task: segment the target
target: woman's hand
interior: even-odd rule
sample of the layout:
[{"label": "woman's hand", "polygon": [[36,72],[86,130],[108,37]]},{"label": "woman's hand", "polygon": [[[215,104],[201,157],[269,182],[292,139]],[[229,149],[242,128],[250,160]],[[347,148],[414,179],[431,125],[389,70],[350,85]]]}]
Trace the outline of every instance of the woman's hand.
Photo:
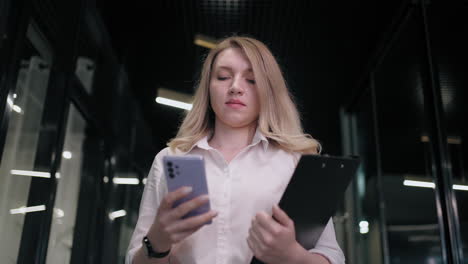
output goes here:
[{"label": "woman's hand", "polygon": [[264,212],[257,213],[252,222],[252,225],[249,231],[249,235],[247,242],[250,248],[258,259],[269,264],[278,263],[294,263],[294,260],[298,253],[304,250],[296,240],[294,222],[289,218],[285,212],[275,205],[273,208],[273,217]]},{"label": "woman's hand", "polygon": [[203,195],[185,202],[174,208],[171,208],[175,202],[187,196],[192,190],[190,187],[182,187],[167,194],[163,199],[159,207],[155,220],[148,233],[148,237],[155,251],[160,252],[164,252],[169,250],[173,244],[181,241],[195,232],[203,226],[207,222],[213,219],[218,214],[212,210],[201,215],[190,217],[185,219],[181,219],[184,215],[208,202],[208,195]]}]

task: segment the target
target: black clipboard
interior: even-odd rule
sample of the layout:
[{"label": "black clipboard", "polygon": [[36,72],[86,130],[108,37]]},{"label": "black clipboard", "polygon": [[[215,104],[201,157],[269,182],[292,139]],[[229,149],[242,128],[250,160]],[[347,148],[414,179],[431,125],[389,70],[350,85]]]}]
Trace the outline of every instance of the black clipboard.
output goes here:
[{"label": "black clipboard", "polygon": [[[295,224],[296,234],[296,239],[304,248],[309,249],[314,248],[324,229],[329,220],[335,213],[339,204],[343,199],[345,191],[356,173],[358,167],[360,162],[358,157],[354,156],[346,157],[312,155],[302,155],[292,177],[279,203],[280,208],[285,211]],[[254,257],[251,264],[263,263]]]}]

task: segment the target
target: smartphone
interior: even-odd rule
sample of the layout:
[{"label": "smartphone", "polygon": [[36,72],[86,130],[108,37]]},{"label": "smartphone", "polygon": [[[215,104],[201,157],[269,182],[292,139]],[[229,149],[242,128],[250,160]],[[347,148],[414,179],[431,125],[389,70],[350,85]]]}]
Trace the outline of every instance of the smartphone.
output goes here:
[{"label": "smartphone", "polygon": [[[167,156],[163,157],[163,164],[168,190],[170,192],[174,191],[179,188],[184,186],[188,186],[192,187],[192,192],[187,196],[175,202],[173,207],[176,207],[182,203],[202,195],[208,195],[208,188],[203,157],[196,155],[187,155],[183,156]],[[210,200],[208,202],[193,210],[183,217],[184,219],[190,217],[202,214],[210,211]],[[206,224],[211,224],[211,220]]]}]

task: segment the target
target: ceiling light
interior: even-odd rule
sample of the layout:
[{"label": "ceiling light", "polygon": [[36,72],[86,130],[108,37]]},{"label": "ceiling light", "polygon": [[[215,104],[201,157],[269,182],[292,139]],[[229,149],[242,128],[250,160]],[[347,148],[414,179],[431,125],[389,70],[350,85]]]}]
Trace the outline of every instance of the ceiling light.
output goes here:
[{"label": "ceiling light", "polygon": [[109,214],[109,218],[110,220],[114,220],[115,218],[122,217],[126,215],[126,211],[124,210],[120,210],[110,213]]},{"label": "ceiling light", "polygon": [[56,218],[60,218],[64,217],[64,212],[63,210],[58,208],[54,208],[54,214]]},{"label": "ceiling light", "polygon": [[9,172],[13,175],[29,176],[36,177],[50,178],[50,173],[46,172],[33,171],[19,170],[12,170]]},{"label": "ceiling light", "polygon": [[408,180],[404,180],[403,184],[406,186],[420,187],[431,188],[435,188],[435,184],[432,182],[420,181]]},{"label": "ceiling light", "polygon": [[139,183],[139,179],[137,178],[122,178],[116,177],[114,178],[113,179],[113,183],[116,184],[121,184],[134,185],[138,185]]},{"label": "ceiling light", "polygon": [[198,35],[195,35],[194,44],[198,45],[199,46],[207,48],[212,49],[216,47],[217,43],[216,39],[206,36],[200,34],[196,34]]},{"label": "ceiling light", "polygon": [[361,234],[365,234],[369,232],[369,223],[366,221],[360,221],[359,225],[360,231]]},{"label": "ceiling light", "polygon": [[38,205],[40,206],[23,207],[25,206],[18,208],[14,209],[10,209],[10,214],[23,214],[31,212],[43,211],[46,209],[45,205]]},{"label": "ceiling light", "polygon": [[72,153],[69,151],[64,151],[62,155],[65,159],[71,159],[72,157]]},{"label": "ceiling light", "polygon": [[18,105],[13,105],[13,110],[18,113],[22,113],[22,111],[21,107],[17,106]]},{"label": "ceiling light", "polygon": [[[408,180],[404,180],[403,185],[407,186],[418,187],[431,188],[435,188],[435,184],[433,182],[425,181]],[[453,187],[454,190],[459,190],[468,191],[468,185],[466,185],[454,184]]]},{"label": "ceiling light", "polygon": [[187,110],[191,110],[192,108],[192,104],[189,104],[174,100],[173,100],[166,98],[161,97],[157,97],[156,100],[157,103],[166,105],[170,106]]},{"label": "ceiling light", "polygon": [[158,88],[158,92],[157,97],[155,100],[157,103],[166,105],[187,110],[191,110],[193,98],[192,95],[186,94],[163,88]]},{"label": "ceiling light", "polygon": [[453,189],[457,190],[461,190],[468,191],[468,186],[466,185],[462,185],[454,184],[453,187]]}]

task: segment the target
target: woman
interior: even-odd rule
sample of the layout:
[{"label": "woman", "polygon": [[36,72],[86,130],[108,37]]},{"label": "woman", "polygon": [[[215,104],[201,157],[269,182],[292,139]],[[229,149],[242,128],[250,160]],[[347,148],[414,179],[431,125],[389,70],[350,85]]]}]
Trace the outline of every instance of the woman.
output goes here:
[{"label": "woman", "polygon": [[[176,137],[155,157],[142,198],[138,222],[132,238],[126,259],[127,263],[225,263],[249,263],[253,256],[267,263],[344,263],[344,256],[336,241],[334,229],[331,219],[314,249],[305,249],[296,242],[293,221],[277,205],[288,183],[301,154],[315,154],[319,152],[320,144],[309,135],[303,133],[299,115],[288,91],[280,69],[272,54],[264,44],[257,40],[246,37],[230,37],[221,41],[208,55],[204,63],[200,80],[195,96],[192,110],[187,114]],[[213,210],[202,215],[181,220],[183,215],[207,202],[208,197],[199,197],[172,208],[174,202],[186,196],[191,191],[187,187],[168,193],[162,169],[162,157],[166,155],[187,155],[202,155],[205,161],[210,203]],[[155,251],[149,258],[148,252]],[[204,225],[212,219],[212,224]]]}]

